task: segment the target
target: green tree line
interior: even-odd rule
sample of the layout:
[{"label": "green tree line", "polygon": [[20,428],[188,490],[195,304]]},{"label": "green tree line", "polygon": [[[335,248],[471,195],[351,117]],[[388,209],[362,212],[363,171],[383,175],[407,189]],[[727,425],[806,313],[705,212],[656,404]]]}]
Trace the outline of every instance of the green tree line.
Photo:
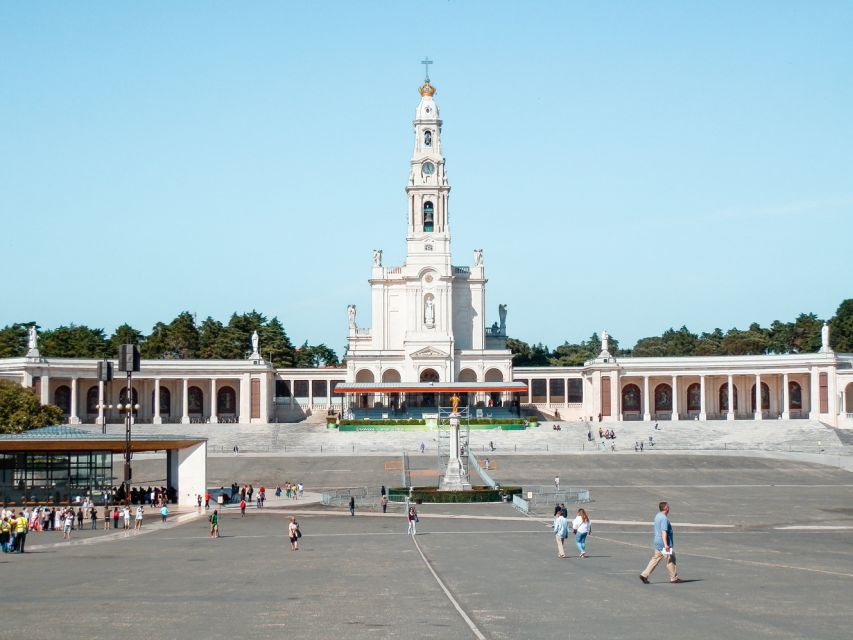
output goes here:
[{"label": "green tree line", "polygon": [[[693,333],[685,325],[678,329],[670,328],[660,335],[641,338],[632,348],[620,349],[618,341],[611,335],[609,339],[609,352],[615,356],[657,357],[780,354],[817,352],[821,345],[821,328],[824,320],[811,313],[803,313],[791,322],[774,321],[768,328],[754,322],[745,330],[733,328],[725,332],[718,328],[710,332]],[[520,340],[509,338],[506,343],[513,353],[513,365],[518,366],[579,366],[598,355],[601,349],[601,338],[595,332],[591,337],[578,343],[565,342],[552,351],[540,342],[532,345]],[[834,316],[828,320],[831,330],[830,344],[836,352],[853,353],[853,299],[846,299],[839,306]]]},{"label": "green tree line", "polygon": [[[271,357],[275,367],[314,367],[339,365],[339,360],[334,350],[323,344],[309,345],[307,341],[297,348],[292,344],[280,320],[276,317],[268,319],[256,310],[241,314],[233,313],[226,325],[210,316],[198,324],[194,315],[187,311],[182,312],[170,322],[157,322],[147,335],[128,324],[121,324],[109,337],[103,329],[74,324],[39,331],[39,352],[45,357],[92,358],[117,357],[119,345],[130,343],[139,345],[143,359],[244,359],[251,353],[251,334],[258,331],[261,355],[268,361]],[[27,351],[27,327],[38,324],[31,321],[12,324],[0,329],[0,358],[25,356]]]}]

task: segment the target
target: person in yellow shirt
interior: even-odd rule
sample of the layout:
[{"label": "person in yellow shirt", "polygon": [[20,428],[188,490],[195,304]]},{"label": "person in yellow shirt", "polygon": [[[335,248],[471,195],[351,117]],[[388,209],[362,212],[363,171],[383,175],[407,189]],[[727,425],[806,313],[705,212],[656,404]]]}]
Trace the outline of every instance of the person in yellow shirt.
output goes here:
[{"label": "person in yellow shirt", "polygon": [[5,553],[10,551],[11,533],[12,528],[7,518],[4,517],[0,523],[0,549]]},{"label": "person in yellow shirt", "polygon": [[18,518],[15,521],[15,549],[13,550],[24,554],[26,537],[28,529],[28,523],[27,519],[21,511]]}]

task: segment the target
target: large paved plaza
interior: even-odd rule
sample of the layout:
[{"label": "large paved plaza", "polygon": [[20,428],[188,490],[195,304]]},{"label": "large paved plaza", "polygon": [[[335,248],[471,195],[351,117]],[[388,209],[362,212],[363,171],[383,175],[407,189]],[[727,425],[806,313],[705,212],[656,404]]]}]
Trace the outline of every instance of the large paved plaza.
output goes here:
[{"label": "large paved plaza", "polygon": [[[418,536],[406,536],[403,516],[360,509],[354,518],[342,510],[289,504],[247,514],[225,510],[220,540],[208,538],[206,517],[187,514],[163,529],[150,518],[143,535],[80,531],[71,545],[61,544],[57,533],[30,533],[28,555],[2,555],[2,574],[8,576],[0,619],[7,637],[136,638],[219,637],[280,638],[649,638],[666,636],[700,638],[848,638],[853,620],[848,601],[853,579],[853,475],[842,470],[799,462],[704,456],[580,456],[496,456],[496,476],[503,482],[550,484],[558,473],[563,483],[590,487],[594,501],[588,507],[594,523],[588,559],[557,560],[548,516],[524,516],[508,505],[422,506]],[[221,481],[273,480],[281,474],[305,480],[308,489],[395,482],[380,456],[328,458],[213,458],[211,473]],[[661,566],[646,587],[636,577],[650,556],[651,520],[660,498],[671,501],[682,584],[670,585]],[[290,552],[285,536],[287,513],[296,511],[305,534],[300,552]]]}]

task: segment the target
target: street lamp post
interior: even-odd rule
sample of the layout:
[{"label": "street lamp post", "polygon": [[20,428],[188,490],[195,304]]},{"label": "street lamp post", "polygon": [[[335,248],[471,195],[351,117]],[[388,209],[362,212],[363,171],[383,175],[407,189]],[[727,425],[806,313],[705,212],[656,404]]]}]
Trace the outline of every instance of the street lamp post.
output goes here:
[{"label": "street lamp post", "polygon": [[138,347],[132,344],[126,344],[120,346],[119,357],[119,370],[126,372],[127,382],[127,391],[124,408],[126,413],[125,417],[124,476],[125,497],[130,497],[130,484],[132,477],[131,461],[132,457],[132,443],[131,434],[133,409],[139,410],[140,405],[134,402],[132,382],[132,373],[140,371],[140,355]]}]

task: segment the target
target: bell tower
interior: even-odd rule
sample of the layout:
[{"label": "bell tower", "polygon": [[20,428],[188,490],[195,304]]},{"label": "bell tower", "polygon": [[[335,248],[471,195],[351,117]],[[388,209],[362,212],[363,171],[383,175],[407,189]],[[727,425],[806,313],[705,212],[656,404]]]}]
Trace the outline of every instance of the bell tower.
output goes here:
[{"label": "bell tower", "polygon": [[415,141],[408,184],[406,188],[408,203],[407,245],[407,264],[425,264],[450,266],[450,241],[448,203],[450,187],[447,178],[445,163],[441,148],[441,130],[442,122],[439,117],[439,110],[434,98],[436,91],[428,76],[429,58],[422,62],[428,67],[424,84],[419,87],[421,97],[413,124]]}]

